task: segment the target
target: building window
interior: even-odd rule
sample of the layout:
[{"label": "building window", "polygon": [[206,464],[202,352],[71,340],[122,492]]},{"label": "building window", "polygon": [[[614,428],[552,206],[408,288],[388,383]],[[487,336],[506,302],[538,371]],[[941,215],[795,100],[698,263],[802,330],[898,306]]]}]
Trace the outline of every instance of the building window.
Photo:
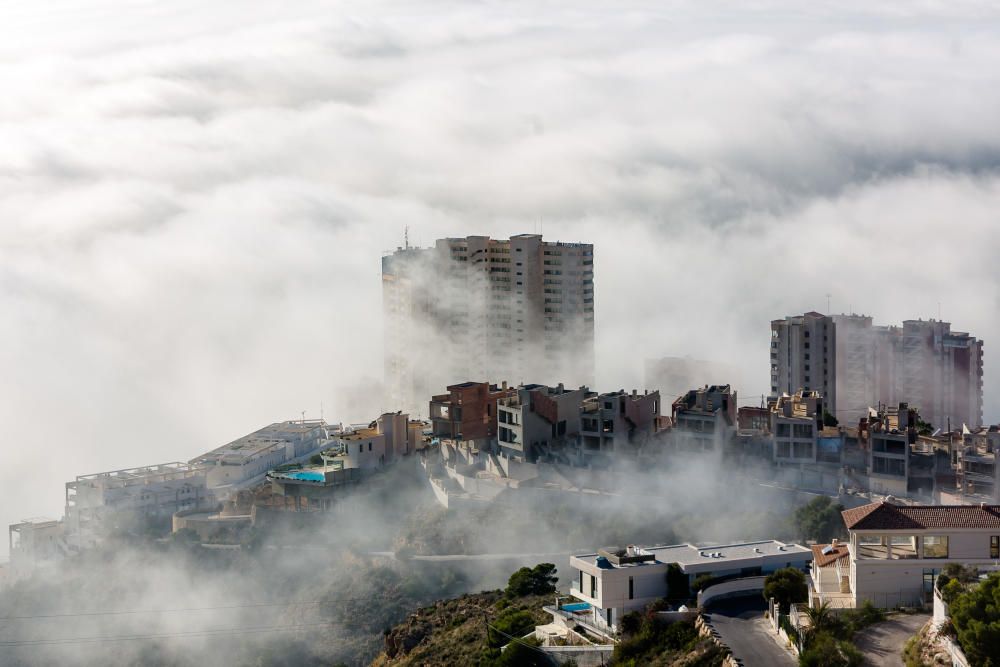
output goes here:
[{"label": "building window", "polygon": [[631,575],[629,578],[629,600],[634,599],[634,579]]},{"label": "building window", "polygon": [[991,536],[990,541],[990,558],[995,559],[1000,559],[1000,536]]},{"label": "building window", "polygon": [[607,619],[607,625],[610,626],[612,625],[612,610],[613,609],[609,608],[606,613]]},{"label": "building window", "polygon": [[948,558],[948,536],[942,536],[928,535],[923,538],[923,558]]},{"label": "building window", "polygon": [[596,599],[597,586],[596,577],[590,574],[590,584],[591,582],[590,591],[590,597]]},{"label": "building window", "polygon": [[368,451],[372,451],[372,444],[370,441],[368,444]]}]

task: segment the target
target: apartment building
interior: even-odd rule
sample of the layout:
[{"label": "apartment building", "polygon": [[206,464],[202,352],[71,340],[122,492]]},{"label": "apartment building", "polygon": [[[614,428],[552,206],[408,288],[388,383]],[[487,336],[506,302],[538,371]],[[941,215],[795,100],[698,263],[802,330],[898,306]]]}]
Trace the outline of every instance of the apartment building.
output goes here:
[{"label": "apartment building", "polygon": [[796,544],[788,544],[772,540],[736,544],[699,547],[691,544],[648,547],[605,548],[593,553],[572,556],[569,563],[570,595],[587,605],[585,620],[602,631],[618,632],[621,617],[632,611],[642,611],[650,603],[668,596],[666,573],[670,564],[677,564],[691,584],[698,576],[734,578],[765,575],[785,567],[807,570],[812,558],[811,550]]},{"label": "apartment building", "polygon": [[497,404],[501,399],[516,396],[516,389],[509,388],[504,381],[500,386],[486,382],[463,382],[447,386],[448,393],[433,396],[429,405],[429,411],[433,437],[458,441],[489,442],[497,436]]},{"label": "apartment building", "polygon": [[792,395],[801,389],[817,390],[824,397],[827,410],[836,415],[838,400],[835,378],[837,359],[837,339],[835,326],[832,317],[815,312],[809,312],[799,316],[792,316],[772,321],[770,347],[771,397],[787,394]]},{"label": "apartment building", "polygon": [[[943,506],[923,505],[899,505],[889,499],[846,510],[842,514],[849,533],[849,562],[839,568],[848,578],[848,586],[843,586],[843,577],[813,578],[814,593],[818,601],[846,597],[853,607],[870,600],[876,606],[889,608],[901,605],[914,605],[929,601],[935,578],[946,563],[956,563],[984,570],[996,570],[1000,561],[1000,506],[988,504]],[[838,562],[843,554],[837,553]]]},{"label": "apartment building", "polygon": [[438,239],[433,248],[400,248],[382,259],[383,305],[385,324],[385,382],[387,403],[419,415],[434,387],[450,385],[469,377],[507,377],[518,381],[529,376],[553,383],[567,377],[575,385],[592,383],[594,362],[593,330],[594,326],[593,245],[544,241],[540,235],[523,234],[506,240],[480,236]]},{"label": "apartment building", "polygon": [[868,465],[869,484],[872,492],[904,496],[908,494],[911,459],[911,445],[917,442],[917,433],[916,429],[917,411],[903,403],[898,406],[890,406],[872,415],[867,421]]},{"label": "apartment building", "polygon": [[710,451],[721,452],[724,446],[732,440],[736,431],[737,417],[737,393],[727,384],[706,386],[688,391],[673,402],[671,408],[671,416],[673,427],[671,434],[674,445],[680,449],[692,451]]},{"label": "apartment building", "polygon": [[950,323],[937,320],[906,320],[900,326],[874,326],[871,316],[853,315],[833,315],[837,331],[837,395],[842,414],[854,418],[862,415],[868,406],[884,403],[893,404],[905,402],[918,407],[924,420],[946,430],[966,424],[973,428],[982,424],[983,342],[967,333],[952,331]]},{"label": "apartment building", "polygon": [[823,430],[824,401],[819,392],[811,390],[799,390],[793,395],[784,394],[770,401],[771,430],[773,441],[773,449],[772,460],[778,465],[787,464],[817,463],[818,458],[818,436]]},{"label": "apartment building", "polygon": [[602,465],[610,463],[610,454],[633,454],[652,437],[662,426],[660,415],[661,405],[659,391],[647,391],[641,394],[634,390],[630,393],[623,390],[612,392],[588,395],[580,407],[580,438],[581,452],[586,462],[591,465]]},{"label": "apartment building", "polygon": [[65,484],[65,529],[69,544],[75,547],[91,546],[113,522],[153,517],[168,517],[178,511],[214,505],[217,498],[208,485],[209,468],[201,464],[175,462],[143,467],[118,470],[79,476],[73,481]]},{"label": "apartment building", "polygon": [[301,420],[274,423],[190,460],[191,465],[206,469],[208,487],[222,500],[232,492],[251,484],[263,481],[266,472],[283,464],[319,451],[329,442],[332,428],[323,420]]},{"label": "apartment building", "polygon": [[997,454],[1000,450],[1000,426],[992,425],[988,427],[982,427],[973,431],[964,428],[961,447],[958,451],[956,477],[958,491],[964,499],[977,502],[1000,503],[1000,468],[997,464]]},{"label": "apartment building", "polygon": [[46,518],[29,518],[9,526],[9,543],[10,575],[14,578],[30,575],[38,566],[60,560],[73,552],[67,539],[65,522]]},{"label": "apartment building", "polygon": [[537,384],[527,384],[517,388],[512,396],[497,401],[498,445],[500,455],[522,462],[534,463],[540,458],[544,460],[555,459],[569,461],[562,447],[556,446],[569,440],[575,442],[581,431],[581,406],[587,397],[594,395],[586,386],[567,390],[562,383],[554,387]]}]

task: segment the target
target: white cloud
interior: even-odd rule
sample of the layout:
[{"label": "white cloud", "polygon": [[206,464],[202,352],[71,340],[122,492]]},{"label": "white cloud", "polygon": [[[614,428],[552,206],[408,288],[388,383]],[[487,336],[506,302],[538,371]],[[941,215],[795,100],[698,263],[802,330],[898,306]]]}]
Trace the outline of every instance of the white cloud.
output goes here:
[{"label": "white cloud", "polygon": [[639,384],[643,356],[681,354],[735,361],[744,367],[744,395],[765,390],[767,321],[824,305],[830,291],[835,311],[853,306],[886,323],[938,314],[987,340],[987,418],[999,420],[1000,367],[989,350],[999,320],[994,230],[1000,195],[1000,87],[997,13],[989,4],[803,5],[775,3],[708,9],[700,3],[586,4],[300,2],[130,4],[63,0],[6,11],[0,41],[0,271],[3,452],[0,456],[0,523],[61,510],[61,483],[78,474],[192,456],[267,421],[348,404],[342,389],[381,375],[379,254],[400,243],[405,225],[420,243],[445,235],[530,232],[541,219],[547,236],[596,242],[598,364],[601,386]]}]

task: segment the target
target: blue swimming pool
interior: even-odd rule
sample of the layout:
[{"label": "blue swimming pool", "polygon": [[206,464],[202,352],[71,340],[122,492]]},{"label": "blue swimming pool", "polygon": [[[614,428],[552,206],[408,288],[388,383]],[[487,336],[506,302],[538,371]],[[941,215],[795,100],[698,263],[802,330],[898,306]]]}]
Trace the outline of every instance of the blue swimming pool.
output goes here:
[{"label": "blue swimming pool", "polygon": [[584,602],[577,603],[565,604],[561,606],[561,609],[566,611],[573,612],[578,612],[590,610],[591,604]]},{"label": "blue swimming pool", "polygon": [[290,471],[279,473],[279,475],[288,478],[304,481],[325,482],[325,476],[323,472],[307,471]]}]

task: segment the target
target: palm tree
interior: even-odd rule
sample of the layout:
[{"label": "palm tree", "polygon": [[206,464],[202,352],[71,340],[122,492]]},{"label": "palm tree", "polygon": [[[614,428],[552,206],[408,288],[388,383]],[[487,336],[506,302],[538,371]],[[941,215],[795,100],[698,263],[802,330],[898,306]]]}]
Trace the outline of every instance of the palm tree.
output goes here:
[{"label": "palm tree", "polygon": [[809,626],[807,634],[811,637],[820,632],[829,629],[833,624],[834,619],[829,602],[823,601],[819,606],[813,607],[809,607],[804,611],[809,621]]}]

